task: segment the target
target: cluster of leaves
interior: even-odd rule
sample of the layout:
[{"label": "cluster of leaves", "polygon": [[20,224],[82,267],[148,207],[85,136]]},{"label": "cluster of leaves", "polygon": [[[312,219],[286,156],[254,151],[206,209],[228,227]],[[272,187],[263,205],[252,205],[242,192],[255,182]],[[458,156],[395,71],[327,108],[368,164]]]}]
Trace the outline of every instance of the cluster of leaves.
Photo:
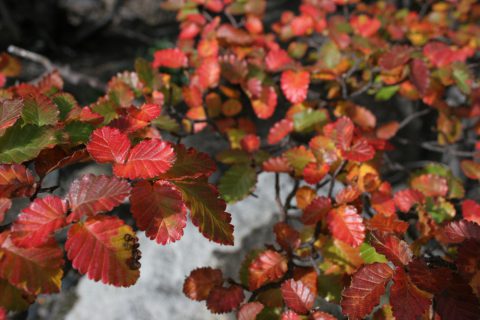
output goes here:
[{"label": "cluster of leaves", "polygon": [[[242,200],[254,192],[259,173],[275,174],[275,193],[281,220],[272,227],[277,243],[262,246],[246,255],[238,279],[226,278],[220,269],[206,267],[193,270],[184,283],[184,293],[191,299],[204,302],[213,313],[237,312],[239,319],[334,319],[343,315],[353,319],[371,316],[381,319],[477,319],[480,309],[480,204],[474,199],[480,178],[480,121],[480,85],[477,74],[480,42],[480,5],[470,0],[414,2],[403,8],[391,1],[303,0],[298,10],[283,12],[279,21],[266,26],[261,22],[268,4],[265,0],[170,0],[163,3],[165,9],[176,11],[181,26],[176,47],[156,51],[152,62],[138,58],[134,71],[112,77],[105,95],[89,106],[80,107],[73,96],[62,91],[63,81],[55,71],[34,84],[17,84],[0,91],[0,221],[5,219],[0,236],[0,307],[10,310],[25,310],[38,294],[59,292],[64,269],[64,251],[73,268],[94,280],[118,286],[131,286],[139,278],[140,254],[136,230],[162,245],[181,240],[189,211],[191,221],[207,239],[226,245],[233,245],[233,226],[225,204]],[[91,161],[112,166],[112,176],[88,174],[75,179],[65,193],[43,184],[49,174],[71,165]],[[392,162],[388,154],[403,144],[447,155],[448,164],[422,162],[422,168],[411,172],[406,165]],[[215,154],[215,159],[181,144],[183,137],[210,130],[229,147]],[[398,134],[416,119],[427,115],[434,119],[433,141],[411,141]],[[358,97],[377,105],[387,100],[383,113],[408,114],[397,109],[409,103],[417,109],[400,121],[374,115],[374,107],[359,104]],[[19,65],[9,56],[0,57],[0,75],[14,76]],[[411,174],[408,181],[390,183],[383,175],[389,168]],[[129,225],[112,211],[126,201],[134,221]],[[30,198],[31,203],[17,215],[10,209],[13,198]],[[284,196],[279,183],[281,174],[294,180],[292,189]],[[217,169],[216,162],[222,170],[217,184],[211,176]]]}]

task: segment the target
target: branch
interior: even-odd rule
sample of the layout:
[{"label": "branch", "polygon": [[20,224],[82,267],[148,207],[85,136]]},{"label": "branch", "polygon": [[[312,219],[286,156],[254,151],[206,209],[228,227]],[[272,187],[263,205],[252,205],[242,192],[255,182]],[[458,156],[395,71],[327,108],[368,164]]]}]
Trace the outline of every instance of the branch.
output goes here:
[{"label": "branch", "polygon": [[69,66],[60,66],[53,63],[46,57],[37,53],[12,45],[10,45],[7,50],[10,54],[15,55],[22,58],[42,65],[45,69],[47,74],[57,69],[63,79],[72,84],[77,85],[81,83],[84,83],[95,89],[102,91],[106,91],[106,85],[97,79],[88,75],[84,74],[71,70]]},{"label": "branch", "polygon": [[415,119],[423,116],[431,112],[432,109],[427,109],[413,113],[407,117],[399,124],[398,131],[405,127],[411,122]]}]

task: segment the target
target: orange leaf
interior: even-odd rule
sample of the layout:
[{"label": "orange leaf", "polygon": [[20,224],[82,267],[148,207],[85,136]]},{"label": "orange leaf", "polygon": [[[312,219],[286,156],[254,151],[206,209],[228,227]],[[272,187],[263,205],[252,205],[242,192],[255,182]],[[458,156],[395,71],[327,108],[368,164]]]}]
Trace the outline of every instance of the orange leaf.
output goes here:
[{"label": "orange leaf", "polygon": [[273,282],[281,279],[287,270],[287,261],[286,257],[279,253],[272,250],[265,250],[256,257],[252,262],[249,267],[249,286],[250,290],[255,290],[267,283]]}]

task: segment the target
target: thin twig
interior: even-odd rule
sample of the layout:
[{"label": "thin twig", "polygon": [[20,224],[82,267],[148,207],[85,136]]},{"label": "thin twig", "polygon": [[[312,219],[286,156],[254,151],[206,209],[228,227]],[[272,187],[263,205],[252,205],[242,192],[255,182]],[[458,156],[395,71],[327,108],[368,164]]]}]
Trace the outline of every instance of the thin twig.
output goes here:
[{"label": "thin twig", "polygon": [[427,109],[413,113],[402,120],[399,125],[398,130],[400,130],[405,127],[412,121],[417,118],[421,117],[431,112],[432,109]]},{"label": "thin twig", "polygon": [[331,198],[332,196],[333,190],[336,182],[336,178],[341,171],[344,167],[346,165],[346,161],[344,159],[342,162],[337,168],[333,174],[331,178],[328,193],[328,197]]},{"label": "thin twig", "polygon": [[34,62],[40,64],[45,68],[47,72],[51,72],[55,68],[53,64],[49,59],[42,55],[13,45],[10,45],[7,50],[9,53]]},{"label": "thin twig", "polygon": [[101,91],[105,91],[106,85],[95,78],[75,71],[71,70],[69,66],[60,66],[53,63],[46,57],[42,55],[19,47],[11,45],[7,49],[9,53],[42,65],[45,69],[47,74],[57,69],[63,79],[72,84],[75,85],[82,83],[85,83],[91,87],[97,89]]}]

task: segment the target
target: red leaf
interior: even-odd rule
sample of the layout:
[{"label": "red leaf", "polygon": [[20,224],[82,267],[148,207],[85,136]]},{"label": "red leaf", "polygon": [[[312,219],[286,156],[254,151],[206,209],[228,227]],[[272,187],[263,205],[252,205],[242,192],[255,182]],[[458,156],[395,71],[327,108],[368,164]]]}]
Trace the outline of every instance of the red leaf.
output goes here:
[{"label": "red leaf", "polygon": [[273,50],[270,50],[265,59],[266,66],[268,71],[276,72],[284,69],[284,68],[289,66],[289,64],[293,62],[293,61],[285,50],[281,49],[277,49]]},{"label": "red leaf", "polygon": [[364,14],[359,15],[355,15],[350,18],[350,23],[355,32],[363,37],[367,38],[372,36],[378,31],[381,26],[381,22],[375,18],[371,18]]},{"label": "red leaf", "polygon": [[326,162],[322,164],[314,162],[310,162],[310,163],[306,165],[303,171],[304,180],[309,184],[313,185],[318,183],[328,174],[330,167]]},{"label": "red leaf", "polygon": [[53,195],[49,195],[44,198],[38,198],[33,201],[28,208],[24,209],[13,224],[11,230],[11,237],[16,246],[23,247],[37,247],[46,243],[50,239],[54,232],[65,225],[65,218],[67,210],[67,205],[65,201],[58,197]]},{"label": "red leaf", "polygon": [[198,178],[202,176],[208,177],[216,171],[216,164],[207,153],[200,152],[193,148],[187,148],[182,144],[178,144],[174,146],[174,151],[176,155],[176,159],[172,167],[165,173],[160,176],[161,179],[175,180],[192,179]]},{"label": "red leaf", "polygon": [[286,310],[288,311],[284,311],[281,316],[281,320],[301,320],[301,317],[293,311],[291,310]]},{"label": "red leaf", "polygon": [[430,84],[430,72],[427,66],[423,60],[419,59],[415,59],[411,62],[410,69],[410,79],[413,84],[418,91],[422,96],[425,95]]},{"label": "red leaf", "polygon": [[222,24],[217,30],[217,38],[222,41],[226,42],[228,44],[233,45],[237,45],[242,46],[249,45],[253,40],[249,33],[242,29],[236,28],[230,24]]},{"label": "red leaf", "polygon": [[183,291],[185,295],[189,298],[193,300],[199,301],[206,300],[210,293],[213,288],[222,284],[223,280],[223,276],[221,270],[208,267],[196,269],[195,268],[185,280],[183,287]]},{"label": "red leaf", "polygon": [[152,240],[156,239],[156,242],[163,245],[180,240],[183,235],[183,230],[186,225],[186,209],[182,199],[182,195],[173,185],[166,181],[159,180],[152,185],[150,182],[144,180],[139,182],[133,187],[130,199],[131,203],[131,210],[137,226],[140,230],[145,231],[146,236]]},{"label": "red leaf", "polygon": [[380,298],[385,292],[387,284],[393,276],[394,270],[384,263],[374,263],[365,265],[361,268],[353,275],[350,286],[343,290],[341,304],[343,314],[344,314],[352,318],[362,318],[368,315],[376,305],[380,303]]},{"label": "red leaf", "polygon": [[5,217],[6,212],[9,210],[12,204],[11,200],[8,198],[0,198],[0,223],[2,223]]},{"label": "red leaf", "polygon": [[282,73],[281,78],[281,87],[284,94],[288,101],[294,104],[301,103],[306,99],[310,82],[310,76],[309,72],[305,71],[297,71],[287,70]]},{"label": "red leaf", "polygon": [[30,196],[34,194],[35,188],[35,182],[33,174],[25,166],[18,164],[12,164],[10,165],[0,165],[0,197],[10,198],[11,197],[15,197]]},{"label": "red leaf", "polygon": [[350,203],[354,201],[359,198],[362,192],[355,186],[353,185],[348,185],[348,186],[337,193],[335,197],[335,202],[338,204],[346,204]]},{"label": "red leaf", "polygon": [[325,126],[323,130],[325,135],[326,136],[334,141],[336,147],[342,151],[346,151],[349,149],[353,139],[354,130],[354,126],[352,121],[347,117],[341,117],[335,122],[331,124]]},{"label": "red leaf", "polygon": [[177,48],[172,49],[167,49],[159,50],[154,53],[154,60],[152,64],[154,68],[162,67],[175,68],[179,68],[186,67],[188,62],[187,56],[183,52]]},{"label": "red leaf", "polygon": [[264,309],[264,305],[262,303],[258,302],[250,302],[245,304],[239,309],[238,316],[237,315],[238,320],[255,320],[258,314]]},{"label": "red leaf", "polygon": [[107,163],[114,162],[123,164],[126,160],[131,146],[128,136],[117,129],[106,126],[95,130],[92,134],[89,142],[87,145],[87,149],[93,159],[99,163]]},{"label": "red leaf", "polygon": [[443,197],[447,195],[448,189],[448,183],[446,179],[438,175],[432,174],[423,174],[416,177],[411,181],[411,187],[419,191],[424,195],[428,197],[432,197],[439,196]]},{"label": "red leaf", "polygon": [[263,167],[263,171],[268,172],[274,172],[279,173],[284,172],[288,172],[292,171],[292,169],[288,161],[285,157],[281,156],[279,157],[273,157],[265,161],[262,166]]},{"label": "red leaf", "polygon": [[317,311],[312,314],[312,319],[315,320],[337,320],[337,318],[332,315],[325,312],[319,311]]},{"label": "red leaf", "polygon": [[395,193],[394,197],[394,201],[396,206],[400,211],[405,213],[409,211],[414,205],[422,203],[424,200],[424,195],[420,192],[416,190],[412,189],[405,189]]},{"label": "red leaf", "polygon": [[370,145],[366,139],[361,138],[356,141],[348,150],[341,150],[343,156],[348,160],[362,162],[368,161],[372,159],[375,155],[375,149]]},{"label": "red leaf", "polygon": [[132,106],[128,109],[128,115],[127,119],[128,123],[128,132],[133,132],[139,130],[148,126],[152,120],[158,117],[161,113],[161,106],[157,104],[151,103],[145,103],[139,108]]},{"label": "red leaf", "polygon": [[228,287],[222,287],[218,286],[213,288],[210,293],[206,301],[207,307],[211,312],[215,314],[226,313],[231,311],[237,308],[245,298],[243,290],[240,286],[236,285],[232,285]]},{"label": "red leaf", "polygon": [[131,227],[125,224],[121,219],[111,216],[100,216],[89,217],[85,222],[81,222],[77,223],[70,228],[65,245],[68,257],[72,262],[72,266],[82,274],[87,274],[88,278],[97,281],[101,280],[103,283],[126,287],[133,285],[137,280],[140,274],[138,260],[140,256],[139,252],[136,247],[137,239]]},{"label": "red leaf", "polygon": [[408,273],[411,280],[416,286],[422,290],[432,293],[437,294],[445,290],[446,288],[453,279],[453,273],[450,269],[443,267],[429,268],[425,262],[425,261],[417,258],[410,262],[408,266]]},{"label": "red leaf", "polygon": [[267,141],[270,144],[274,144],[278,143],[289,134],[293,131],[294,127],[293,122],[289,119],[282,119],[274,124],[270,129],[268,134]]},{"label": "red leaf", "polygon": [[115,164],[113,168],[115,175],[131,179],[144,178],[154,178],[168,171],[172,166],[176,158],[173,148],[167,142],[157,139],[150,140],[144,140],[132,148],[125,164]]},{"label": "red leaf", "polygon": [[220,71],[221,71],[219,62],[217,57],[211,57],[203,60],[198,68],[197,67],[196,73],[199,78],[199,83],[202,89],[213,88],[217,86],[220,78]]},{"label": "red leaf", "polygon": [[431,42],[425,45],[423,49],[423,53],[427,58],[434,66],[439,68],[444,67],[448,65],[454,61],[454,52],[447,44],[440,42]]},{"label": "red leaf", "polygon": [[395,136],[399,129],[399,122],[397,121],[392,121],[379,126],[376,130],[376,136],[381,139],[388,140]]},{"label": "red leaf", "polygon": [[363,219],[357,212],[356,207],[345,205],[340,206],[340,207],[330,210],[327,216],[327,222],[330,231],[335,238],[344,242],[354,247],[358,247],[363,241],[365,237],[365,227],[363,223]]},{"label": "red leaf", "polygon": [[373,238],[373,240],[371,243],[378,253],[385,255],[391,262],[397,266],[401,266],[406,265],[411,262],[413,255],[408,244],[404,241],[400,239],[393,235],[376,233]]},{"label": "red leaf", "polygon": [[378,65],[382,68],[386,70],[391,70],[399,66],[403,66],[410,60],[412,51],[413,51],[411,47],[404,45],[396,45],[385,53],[379,58]]},{"label": "red leaf", "polygon": [[273,229],[275,234],[277,243],[285,250],[290,252],[290,251],[298,248],[301,244],[300,233],[285,222],[279,222],[275,224]]},{"label": "red leaf", "polygon": [[273,282],[281,279],[287,270],[287,261],[286,257],[279,253],[272,250],[265,250],[256,257],[252,262],[249,267],[249,286],[250,290],[255,290],[267,283]]},{"label": "red leaf", "polygon": [[0,233],[0,278],[6,279],[13,285],[34,295],[42,293],[55,293],[60,291],[61,283],[63,272],[62,266],[64,265],[62,249],[53,241],[48,242],[48,244],[34,248],[28,248],[28,249],[16,247],[9,236],[9,232]]},{"label": "red leaf", "polygon": [[464,281],[458,274],[455,278],[450,281],[447,289],[440,294],[435,296],[435,309],[442,319],[463,320],[477,320],[480,313],[480,306],[478,298],[475,295],[470,285]]},{"label": "red leaf", "polygon": [[469,178],[475,180],[480,180],[480,163],[472,161],[473,160],[465,160],[461,161],[461,167],[464,174]]},{"label": "red leaf", "polygon": [[253,134],[248,134],[241,139],[240,144],[243,150],[248,151],[246,152],[252,153],[256,151],[260,148],[260,139],[257,135]]},{"label": "red leaf", "polygon": [[386,216],[382,214],[375,214],[371,219],[366,221],[366,227],[370,230],[376,230],[382,232],[386,232],[388,233],[393,232],[399,234],[405,233],[408,228],[409,224],[406,222],[399,220],[396,215]]},{"label": "red leaf", "polygon": [[307,286],[301,281],[297,281],[290,279],[284,282],[281,287],[282,296],[288,308],[289,308],[300,314],[307,314],[314,304],[315,297]]},{"label": "red leaf", "polygon": [[396,319],[417,319],[425,313],[429,308],[432,302],[431,300],[432,296],[428,293],[419,289],[411,280],[402,267],[397,267],[393,279],[393,284],[390,293],[390,303],[392,306],[393,314]]},{"label": "red leaf", "polygon": [[204,179],[200,180],[187,180],[172,181],[182,194],[182,197],[186,205],[190,210],[190,214],[193,224],[197,226],[202,234],[209,240],[222,244],[229,245],[233,245],[233,227],[231,224],[231,215],[225,211],[226,207],[226,202],[218,198],[218,190]]},{"label": "red leaf", "polygon": [[302,223],[309,225],[313,225],[322,220],[331,208],[331,202],[330,198],[323,196],[317,196],[304,210],[301,219]]},{"label": "red leaf", "polygon": [[474,222],[480,225],[480,204],[479,204],[473,200],[469,199],[467,199],[463,201],[462,206],[462,213],[465,220]]},{"label": "red leaf", "polygon": [[23,107],[23,101],[19,99],[6,100],[0,99],[0,132],[5,129],[9,128],[11,126],[20,118]]},{"label": "red leaf", "polygon": [[52,149],[47,149],[43,150],[35,160],[35,171],[40,177],[44,177],[49,173],[53,171],[67,166],[71,164],[79,163],[92,160],[86,149],[82,149],[74,151],[69,150],[65,150],[58,146]]},{"label": "red leaf", "polygon": [[121,204],[130,193],[131,188],[127,181],[111,176],[102,175],[98,176],[87,174],[76,180],[71,184],[69,192],[67,196],[72,212],[68,217],[67,222],[75,221],[84,215],[94,215],[103,212],[111,211],[115,207]]},{"label": "red leaf", "polygon": [[459,220],[461,221],[456,221],[452,222],[445,226],[443,230],[443,234],[445,237],[448,243],[458,243],[462,242],[467,239],[480,240],[480,225],[476,224],[476,223],[464,220]]},{"label": "red leaf", "polygon": [[382,192],[377,191],[372,193],[371,200],[371,204],[374,210],[377,212],[386,216],[390,216],[395,214],[395,205],[394,200],[390,194]]}]

